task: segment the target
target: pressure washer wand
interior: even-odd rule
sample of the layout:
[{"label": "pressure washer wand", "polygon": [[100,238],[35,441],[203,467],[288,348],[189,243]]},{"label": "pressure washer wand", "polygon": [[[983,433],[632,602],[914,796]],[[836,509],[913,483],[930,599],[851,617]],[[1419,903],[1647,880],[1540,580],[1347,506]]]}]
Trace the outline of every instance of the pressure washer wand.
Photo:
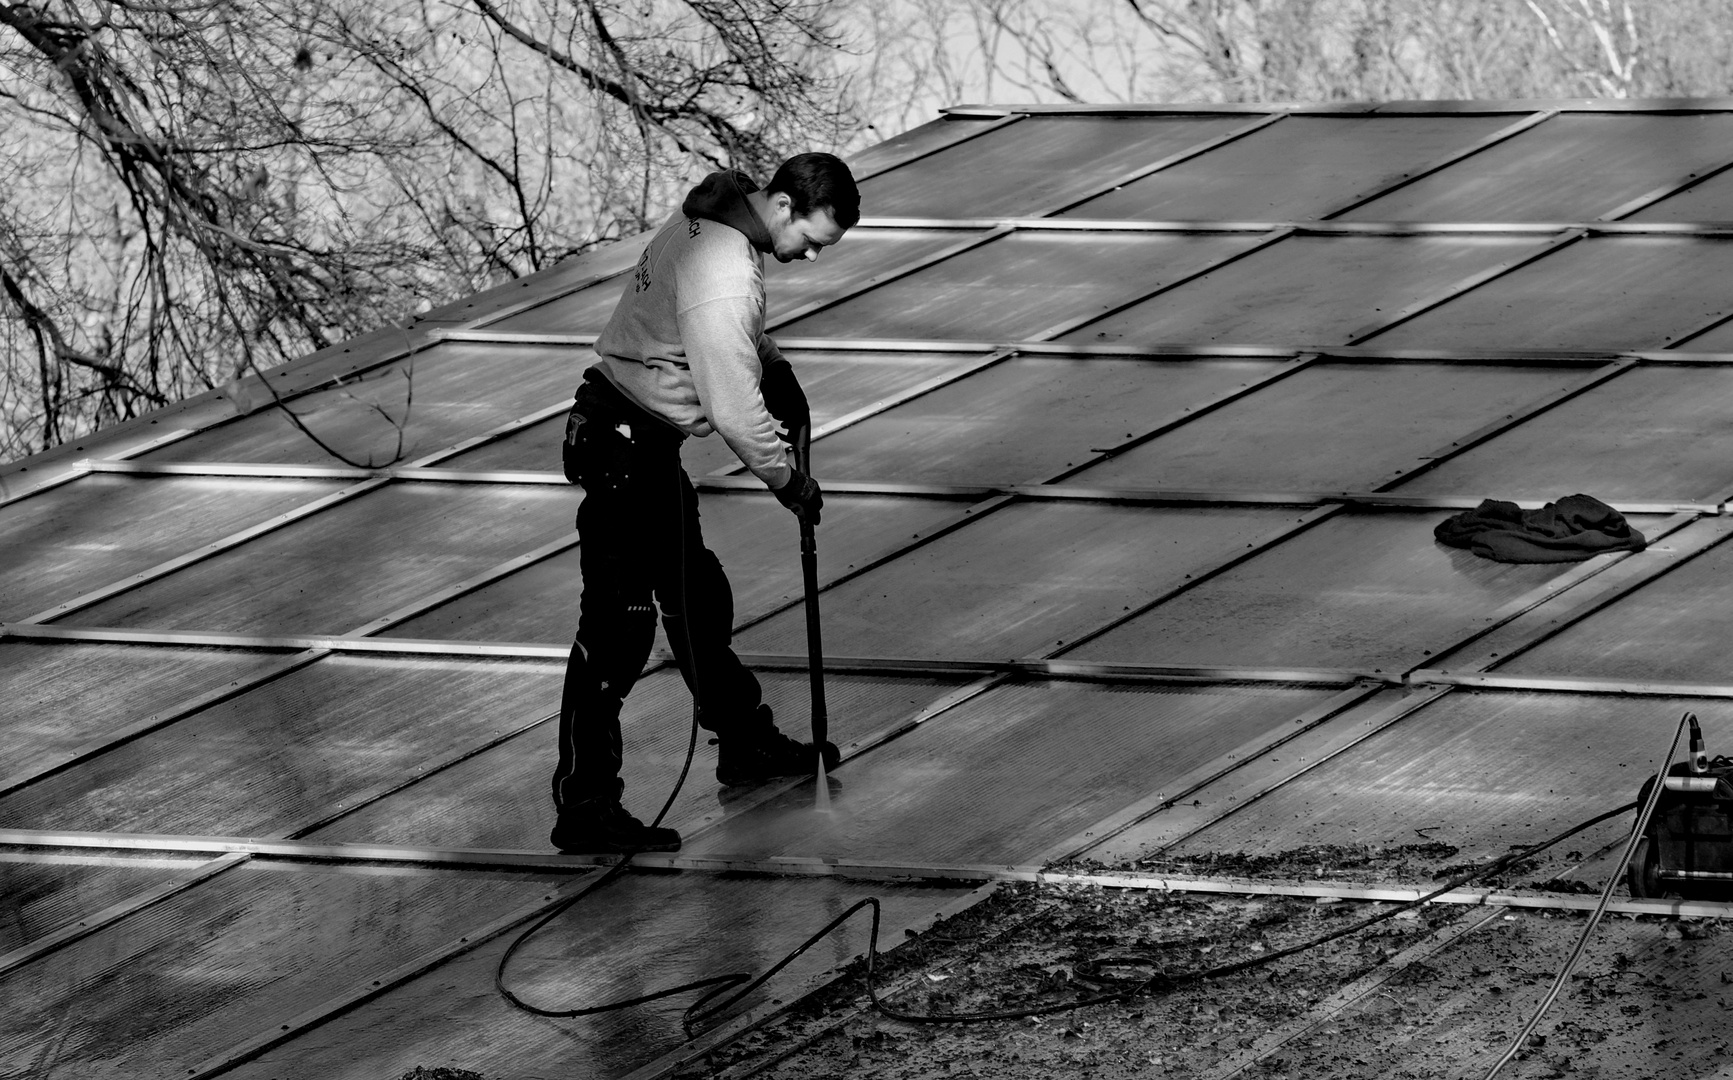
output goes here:
[{"label": "pressure washer wand", "polygon": [[[812,742],[817,758],[816,775],[818,808],[829,809],[829,795],[823,747],[827,740],[828,720],[823,681],[821,633],[818,603],[818,585],[815,528],[803,515],[800,519],[801,557],[803,576],[811,693],[811,720]],[[799,427],[795,435],[794,454],[797,469],[810,476],[810,424]]]}]

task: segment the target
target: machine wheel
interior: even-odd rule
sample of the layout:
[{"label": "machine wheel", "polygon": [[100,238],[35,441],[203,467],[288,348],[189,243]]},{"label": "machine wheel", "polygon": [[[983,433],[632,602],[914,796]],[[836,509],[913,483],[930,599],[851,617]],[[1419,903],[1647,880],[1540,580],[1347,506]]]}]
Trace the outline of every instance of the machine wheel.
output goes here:
[{"label": "machine wheel", "polygon": [[1664,894],[1658,878],[1658,858],[1650,837],[1644,836],[1638,841],[1626,870],[1626,880],[1632,898],[1659,898]]}]

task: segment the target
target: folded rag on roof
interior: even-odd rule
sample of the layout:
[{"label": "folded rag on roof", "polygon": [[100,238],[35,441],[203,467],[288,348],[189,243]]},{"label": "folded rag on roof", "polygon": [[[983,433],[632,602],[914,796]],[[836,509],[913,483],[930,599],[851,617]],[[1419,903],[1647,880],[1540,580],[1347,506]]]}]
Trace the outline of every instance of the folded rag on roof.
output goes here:
[{"label": "folded rag on roof", "polygon": [[1576,493],[1535,510],[1523,511],[1513,502],[1485,499],[1476,509],[1454,515],[1435,526],[1435,538],[1446,544],[1469,549],[1482,557],[1505,562],[1557,562],[1580,561],[1607,551],[1641,551],[1647,539],[1616,510],[1591,496]]}]

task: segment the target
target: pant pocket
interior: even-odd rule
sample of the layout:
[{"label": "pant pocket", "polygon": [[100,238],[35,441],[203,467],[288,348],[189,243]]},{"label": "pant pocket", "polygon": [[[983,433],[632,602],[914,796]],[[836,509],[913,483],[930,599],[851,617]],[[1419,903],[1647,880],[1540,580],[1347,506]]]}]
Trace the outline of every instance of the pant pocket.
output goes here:
[{"label": "pant pocket", "polygon": [[633,471],[634,445],[630,436],[621,429],[624,425],[613,426],[575,409],[568,417],[566,438],[562,445],[563,469],[568,480],[582,485],[589,491],[620,490],[626,487]]},{"label": "pant pocket", "polygon": [[591,422],[574,406],[568,415],[562,449],[562,469],[569,482],[582,483],[581,474],[580,451],[585,427],[590,426]]}]

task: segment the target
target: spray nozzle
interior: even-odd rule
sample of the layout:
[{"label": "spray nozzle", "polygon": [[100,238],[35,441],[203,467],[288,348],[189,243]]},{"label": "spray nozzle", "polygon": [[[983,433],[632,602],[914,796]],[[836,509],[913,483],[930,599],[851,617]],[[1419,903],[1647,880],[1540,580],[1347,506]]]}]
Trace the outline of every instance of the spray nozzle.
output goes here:
[{"label": "spray nozzle", "polygon": [[1700,726],[1695,714],[1689,712],[1686,716],[1689,726],[1690,737],[1689,746],[1689,768],[1692,773],[1700,775],[1708,772],[1709,762]]}]

